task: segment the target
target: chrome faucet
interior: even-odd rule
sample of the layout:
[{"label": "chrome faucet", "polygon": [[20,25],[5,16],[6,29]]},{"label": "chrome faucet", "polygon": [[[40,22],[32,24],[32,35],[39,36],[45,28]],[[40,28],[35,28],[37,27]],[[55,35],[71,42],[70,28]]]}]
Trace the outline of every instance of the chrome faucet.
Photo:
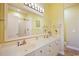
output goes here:
[{"label": "chrome faucet", "polygon": [[20,46],[26,44],[26,41],[24,39],[21,44],[21,42],[17,42],[17,46]]}]

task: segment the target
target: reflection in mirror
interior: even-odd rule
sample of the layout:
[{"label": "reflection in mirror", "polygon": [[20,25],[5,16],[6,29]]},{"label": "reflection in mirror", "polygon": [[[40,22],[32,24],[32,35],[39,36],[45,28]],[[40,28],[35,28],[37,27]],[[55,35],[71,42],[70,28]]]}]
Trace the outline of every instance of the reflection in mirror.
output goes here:
[{"label": "reflection in mirror", "polygon": [[24,36],[31,35],[32,29],[32,20],[30,18],[29,20],[25,19],[22,18],[17,16],[14,14],[8,14],[8,15],[7,19],[8,17],[7,22],[7,32],[6,30],[7,34],[7,38],[10,39],[16,38]]},{"label": "reflection in mirror", "polygon": [[24,36],[31,35],[32,33],[31,34],[32,30],[32,22],[33,21],[29,20],[23,19],[25,20],[21,20],[19,24],[19,32],[18,30],[19,36],[18,34],[19,37]]},{"label": "reflection in mirror", "polygon": [[36,22],[36,27],[40,27],[40,21],[38,19]]},{"label": "reflection in mirror", "polygon": [[8,17],[7,22],[7,32],[6,30],[7,34],[7,38],[9,39],[13,38],[17,38],[18,34],[18,25],[19,27],[18,23],[20,22],[17,21],[21,19],[13,14],[8,14],[8,16],[7,19]]}]

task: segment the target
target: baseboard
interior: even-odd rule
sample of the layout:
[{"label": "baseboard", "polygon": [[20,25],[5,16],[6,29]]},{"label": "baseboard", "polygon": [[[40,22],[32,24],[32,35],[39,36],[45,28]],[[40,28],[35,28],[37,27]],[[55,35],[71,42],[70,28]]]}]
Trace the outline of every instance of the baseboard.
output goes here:
[{"label": "baseboard", "polygon": [[71,46],[68,45],[68,46],[65,47],[78,51],[79,51],[79,48],[78,48]]}]

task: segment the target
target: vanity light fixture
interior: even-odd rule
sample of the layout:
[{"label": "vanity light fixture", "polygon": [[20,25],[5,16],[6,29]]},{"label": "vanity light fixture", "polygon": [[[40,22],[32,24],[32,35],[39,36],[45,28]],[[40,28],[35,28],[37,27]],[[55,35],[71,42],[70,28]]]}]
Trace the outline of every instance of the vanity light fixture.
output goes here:
[{"label": "vanity light fixture", "polygon": [[24,3],[24,5],[29,7],[32,8],[32,9],[37,11],[41,13],[44,13],[44,8],[41,7],[34,3]]}]

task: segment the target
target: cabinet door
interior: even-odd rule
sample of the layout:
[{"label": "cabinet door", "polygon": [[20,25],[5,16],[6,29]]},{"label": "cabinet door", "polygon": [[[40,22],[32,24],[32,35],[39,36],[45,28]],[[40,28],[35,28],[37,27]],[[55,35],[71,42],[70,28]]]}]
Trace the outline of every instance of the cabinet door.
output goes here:
[{"label": "cabinet door", "polygon": [[51,56],[55,55],[55,49],[54,45],[50,43],[48,46],[48,50],[46,51],[48,51],[48,55]]},{"label": "cabinet door", "polygon": [[56,50],[57,52],[56,47],[54,43],[54,42],[51,43],[45,46],[45,51],[44,49],[46,56],[53,56],[57,54]]},{"label": "cabinet door", "polygon": [[46,46],[44,46],[40,48],[39,51],[40,56],[46,56]]},{"label": "cabinet door", "polygon": [[48,51],[47,49],[48,52],[49,57],[50,56],[54,56],[58,54],[59,50],[59,47],[57,46],[55,41],[51,43],[48,45]]}]

